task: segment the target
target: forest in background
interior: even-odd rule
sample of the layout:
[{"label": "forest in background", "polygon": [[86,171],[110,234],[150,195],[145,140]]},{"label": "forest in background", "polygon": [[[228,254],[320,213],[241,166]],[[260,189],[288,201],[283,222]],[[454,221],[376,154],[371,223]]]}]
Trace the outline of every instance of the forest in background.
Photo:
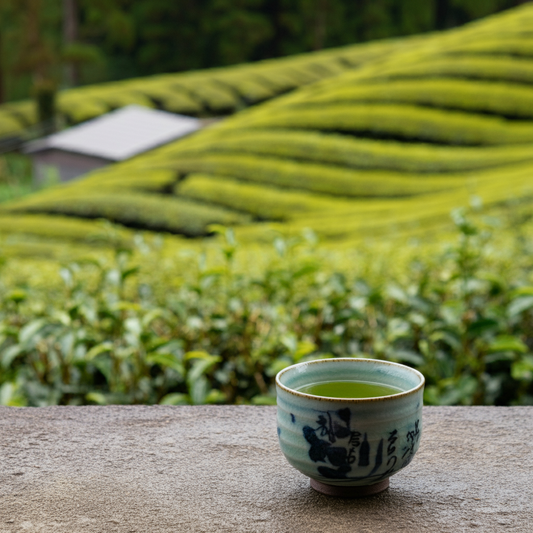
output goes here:
[{"label": "forest in background", "polygon": [[60,89],[81,85],[167,72],[174,72],[221,66],[278,57],[348,44],[450,28],[526,2],[522,0],[177,0],[0,0],[0,103],[29,97],[42,86],[53,85]]}]

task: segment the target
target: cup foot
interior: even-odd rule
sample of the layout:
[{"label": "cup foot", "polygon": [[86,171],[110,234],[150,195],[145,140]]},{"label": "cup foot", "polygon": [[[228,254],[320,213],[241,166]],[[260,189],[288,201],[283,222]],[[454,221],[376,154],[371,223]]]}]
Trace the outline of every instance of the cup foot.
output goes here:
[{"label": "cup foot", "polygon": [[310,484],[313,489],[325,495],[344,498],[359,498],[373,495],[381,492],[385,490],[389,487],[389,478],[388,478],[380,482],[371,485],[361,486],[339,486],[322,483],[313,479],[310,479]]}]

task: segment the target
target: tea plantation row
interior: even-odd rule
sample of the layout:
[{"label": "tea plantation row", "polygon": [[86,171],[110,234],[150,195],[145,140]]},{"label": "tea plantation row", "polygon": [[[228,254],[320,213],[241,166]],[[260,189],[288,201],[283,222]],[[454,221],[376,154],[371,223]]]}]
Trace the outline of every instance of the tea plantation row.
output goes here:
[{"label": "tea plantation row", "polygon": [[[143,155],[87,175],[84,179],[1,205],[0,218],[13,217],[12,229],[3,231],[15,253],[14,245],[30,253],[31,239],[38,240],[39,254],[48,241],[52,255],[62,238],[60,227],[53,218],[105,219],[132,229],[163,231],[189,237],[209,236],[213,224],[232,225],[242,242],[266,242],[272,229],[288,234],[310,227],[323,239],[343,243],[360,241],[393,232],[430,232],[446,223],[451,208],[468,204],[473,196],[488,208],[512,200],[527,203],[532,198],[533,85],[533,47],[530,30],[533,19],[531,4],[458,29],[409,40],[363,46],[360,67],[336,70],[336,74],[302,86],[297,90],[244,110],[193,135]],[[281,88],[279,62],[270,62],[271,83]],[[221,69],[231,77],[240,69],[267,69],[266,65]],[[336,54],[347,54],[347,49],[320,54],[327,66]],[[291,60],[313,71],[310,55]],[[52,221],[48,233],[40,227],[44,218]],[[130,84],[142,82],[133,80],[122,84],[127,96]],[[183,75],[193,77],[212,75],[208,72]],[[292,75],[305,82],[298,68]],[[99,230],[95,221],[88,237]],[[81,235],[80,244],[89,240]]]},{"label": "tea plantation row", "polygon": [[[382,57],[394,50],[416,45],[420,37],[400,40],[392,40],[352,46],[280,59],[263,61],[254,64],[192,72],[159,75],[116,82],[111,82],[65,90],[58,94],[58,110],[68,124],[74,124],[102,115],[114,109],[133,104],[159,108],[171,112],[201,117],[217,116],[232,113],[242,108],[264,101],[301,86],[339,73],[348,69],[356,68],[365,62]],[[24,134],[24,130],[38,122],[35,104],[29,100],[0,105],[0,138]]]},{"label": "tea plantation row", "polygon": [[22,405],[134,403],[270,403],[275,402],[274,375],[287,365],[308,359],[343,356],[377,358],[409,364],[423,372],[427,380],[425,401],[430,404],[533,404],[533,258],[531,221],[516,220],[503,232],[497,219],[474,224],[460,210],[453,213],[457,231],[455,241],[431,254],[412,247],[399,274],[397,268],[405,249],[343,254],[316,245],[313,235],[291,240],[276,239],[272,249],[256,254],[236,243],[232,230],[224,230],[224,243],[209,260],[197,252],[168,263],[155,248],[132,254],[118,245],[113,259],[67,264],[55,275],[43,271],[41,288],[16,283],[17,275],[8,262],[4,265],[0,295],[0,405]]}]

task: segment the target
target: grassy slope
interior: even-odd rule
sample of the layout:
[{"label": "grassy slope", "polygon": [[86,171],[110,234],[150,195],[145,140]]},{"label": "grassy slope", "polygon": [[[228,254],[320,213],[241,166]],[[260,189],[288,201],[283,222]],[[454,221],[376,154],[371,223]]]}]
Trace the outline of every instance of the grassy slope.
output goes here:
[{"label": "grassy slope", "polygon": [[124,163],[94,173],[76,183],[60,186],[4,206],[0,212],[0,230],[14,237],[23,233],[26,239],[47,237],[51,242],[66,240],[88,242],[91,232],[74,224],[64,231],[61,224],[46,224],[60,216],[94,225],[86,219],[105,218],[126,226],[196,236],[208,233],[211,224],[239,225],[238,236],[246,242],[258,241],[275,231],[296,232],[308,227],[333,242],[346,243],[393,232],[405,234],[438,230],[447,222],[450,210],[477,197],[487,206],[497,206],[508,201],[528,201],[533,195],[533,44],[529,29],[533,23],[533,6],[527,5],[460,29],[421,39],[416,47],[409,46],[355,69],[313,84],[240,113],[190,137]]}]

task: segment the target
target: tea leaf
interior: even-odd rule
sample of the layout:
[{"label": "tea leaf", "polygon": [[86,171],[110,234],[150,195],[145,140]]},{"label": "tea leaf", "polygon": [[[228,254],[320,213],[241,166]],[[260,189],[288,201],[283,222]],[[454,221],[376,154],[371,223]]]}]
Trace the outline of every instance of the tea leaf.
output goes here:
[{"label": "tea leaf", "polygon": [[251,403],[255,405],[276,405],[276,397],[270,396],[260,395],[256,395],[258,396],[254,396],[251,400]]},{"label": "tea leaf", "polygon": [[169,393],[162,398],[159,403],[161,405],[186,405],[189,403],[189,399],[188,395],[180,393]]},{"label": "tea leaf", "polygon": [[85,360],[90,361],[95,358],[99,355],[103,353],[110,352],[113,348],[113,343],[109,342],[103,342],[93,347],[89,350],[85,356]]},{"label": "tea leaf", "polygon": [[502,352],[509,351],[521,353],[528,353],[528,347],[518,338],[506,335],[501,335],[496,338],[488,347],[488,352]]},{"label": "tea leaf", "polygon": [[511,376],[515,379],[519,381],[533,382],[533,355],[529,354],[522,357],[511,365]]},{"label": "tea leaf", "polygon": [[95,404],[102,405],[107,405],[108,401],[105,395],[101,393],[97,392],[91,392],[85,395],[85,397],[87,401],[97,403]]},{"label": "tea leaf", "polygon": [[22,345],[16,344],[5,349],[1,355],[2,359],[1,360],[3,369],[9,368],[11,364],[12,364],[16,357],[23,353],[24,349]]},{"label": "tea leaf", "polygon": [[194,387],[195,383],[206,373],[215,365],[222,360],[220,356],[209,356],[209,359],[202,359],[195,361],[191,369],[188,373],[187,377],[187,381],[190,387]]},{"label": "tea leaf", "polygon": [[176,358],[173,354],[159,353],[154,353],[147,356],[146,359],[147,363],[156,364],[161,366],[170,368],[176,372],[182,379],[185,375],[185,369],[183,363]]},{"label": "tea leaf", "polygon": [[511,302],[508,307],[508,315],[511,317],[521,314],[525,311],[533,308],[533,295],[529,296],[522,296],[518,297]]}]

